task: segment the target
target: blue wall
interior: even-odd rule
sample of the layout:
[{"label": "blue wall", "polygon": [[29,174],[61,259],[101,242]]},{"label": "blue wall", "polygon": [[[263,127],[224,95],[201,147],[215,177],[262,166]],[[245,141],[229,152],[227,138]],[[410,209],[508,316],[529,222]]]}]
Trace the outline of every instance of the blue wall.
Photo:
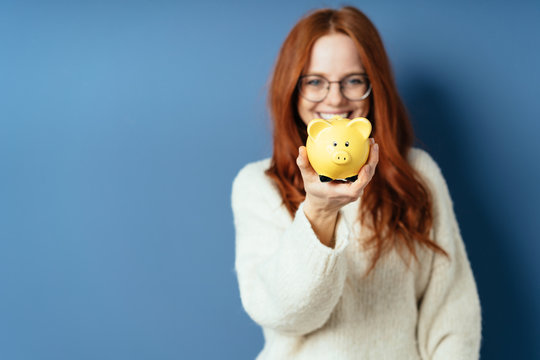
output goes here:
[{"label": "blue wall", "polygon": [[[342,3],[307,1],[228,5],[223,2],[119,1],[4,1],[0,2],[0,344],[0,359],[251,359],[263,345],[261,331],[242,310],[234,270],[234,230],[229,198],[233,176],[245,163],[271,155],[270,124],[265,107],[265,87],[279,47],[293,24],[309,9]],[[350,1],[368,14],[381,32],[393,64],[399,88],[411,114],[419,141],[437,160],[446,176],[480,293],[484,320],[483,359],[540,359],[540,303],[538,223],[540,198],[539,125],[540,4],[532,2],[496,2]]]}]

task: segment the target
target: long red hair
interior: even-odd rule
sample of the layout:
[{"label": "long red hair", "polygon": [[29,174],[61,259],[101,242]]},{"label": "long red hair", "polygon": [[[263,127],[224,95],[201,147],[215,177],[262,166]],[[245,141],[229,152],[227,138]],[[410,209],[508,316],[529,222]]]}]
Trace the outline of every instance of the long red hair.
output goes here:
[{"label": "long red hair", "polygon": [[314,42],[323,35],[338,32],[348,35],[355,43],[372,86],[368,118],[373,126],[372,134],[380,148],[379,161],[375,175],[364,191],[359,211],[360,224],[369,226],[374,233],[365,244],[375,249],[368,274],[386,250],[397,247],[402,255],[409,252],[418,261],[414,244],[418,243],[447,256],[446,252],[429,238],[433,220],[431,195],[419,176],[406,159],[408,151],[413,146],[414,134],[404,106],[398,94],[389,61],[379,34],[367,16],[354,7],[344,7],[340,10],[322,9],[308,14],[295,25],[281,47],[270,83],[269,96],[269,107],[274,126],[273,139],[273,154],[270,167],[265,171],[276,183],[288,212],[293,217],[306,195],[301,174],[296,162],[299,145],[306,145],[307,135],[306,126],[298,114],[297,105],[298,101],[297,82],[308,62]]}]

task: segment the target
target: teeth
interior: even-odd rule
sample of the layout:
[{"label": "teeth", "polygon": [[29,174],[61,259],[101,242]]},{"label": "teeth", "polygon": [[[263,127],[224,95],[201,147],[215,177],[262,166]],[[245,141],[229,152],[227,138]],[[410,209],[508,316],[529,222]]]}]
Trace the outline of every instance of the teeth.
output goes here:
[{"label": "teeth", "polygon": [[320,113],[321,118],[328,120],[334,117],[339,116],[343,118],[346,118],[348,115],[348,113],[334,114],[324,113]]}]

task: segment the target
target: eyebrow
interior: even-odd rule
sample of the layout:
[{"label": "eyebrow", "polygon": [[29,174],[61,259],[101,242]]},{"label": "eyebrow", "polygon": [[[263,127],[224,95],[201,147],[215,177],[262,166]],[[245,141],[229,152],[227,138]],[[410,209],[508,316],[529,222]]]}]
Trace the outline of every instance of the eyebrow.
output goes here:
[{"label": "eyebrow", "polygon": [[[314,75],[323,77],[328,78],[328,75],[324,73],[318,72],[311,72],[303,75],[301,76],[310,76]],[[367,75],[367,73],[363,72],[350,72],[352,73],[348,73],[343,76],[342,79],[349,76],[354,75]]]}]

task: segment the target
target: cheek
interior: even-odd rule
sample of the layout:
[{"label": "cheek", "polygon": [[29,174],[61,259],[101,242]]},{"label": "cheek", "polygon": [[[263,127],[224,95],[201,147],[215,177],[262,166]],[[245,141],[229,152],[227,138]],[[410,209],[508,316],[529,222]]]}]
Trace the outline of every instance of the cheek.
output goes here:
[{"label": "cheek", "polygon": [[312,104],[306,100],[302,98],[299,101],[298,107],[299,111],[300,112],[305,113],[310,111],[312,107]]},{"label": "cheek", "polygon": [[369,101],[362,101],[362,103],[358,105],[357,110],[359,114],[364,117],[368,115],[370,108],[370,106]]}]

